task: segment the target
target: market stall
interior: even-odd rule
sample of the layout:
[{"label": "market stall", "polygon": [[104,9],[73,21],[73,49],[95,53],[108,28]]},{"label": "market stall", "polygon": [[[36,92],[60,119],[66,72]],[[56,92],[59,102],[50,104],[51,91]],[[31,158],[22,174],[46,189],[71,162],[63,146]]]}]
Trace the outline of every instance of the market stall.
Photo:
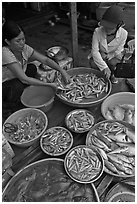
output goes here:
[{"label": "market stall", "polygon": [[[134,119],[135,113],[135,94],[129,86],[125,78],[118,78],[118,84],[112,84],[101,72],[85,67],[77,67],[78,58],[77,19],[76,4],[71,2],[72,44],[74,68],[71,67],[72,58],[65,67],[72,78],[72,82],[68,87],[64,87],[59,76],[57,76],[60,90],[47,97],[52,97],[46,107],[37,106],[39,99],[44,100],[43,95],[40,99],[38,95],[34,98],[38,100],[32,100],[33,104],[29,103],[34,96],[30,86],[31,95],[29,99],[29,94],[24,94],[28,101],[21,97],[22,107],[17,112],[17,118],[15,119],[16,113],[7,118],[3,125],[3,134],[7,140],[4,139],[3,144],[4,153],[3,162],[4,163],[2,179],[3,195],[3,201],[13,202],[16,201],[30,202],[34,201],[41,202],[51,202],[66,201],[70,202],[74,201],[79,202],[83,201],[90,202],[135,202],[135,196],[135,123]],[[46,93],[52,93],[48,89],[40,92],[35,86],[35,91],[41,94]],[[18,126],[18,131],[15,126],[5,126],[6,123],[14,123]],[[32,114],[31,109],[36,109]],[[21,135],[22,140],[17,136]],[[36,137],[29,139],[35,135]],[[8,164],[4,161],[8,160]]]},{"label": "market stall", "polygon": [[[11,177],[15,174],[20,170],[24,168],[28,165],[34,162],[38,161],[42,159],[59,159],[59,158],[64,160],[65,156],[65,154],[58,156],[51,156],[43,152],[40,146],[40,142],[38,140],[37,142],[29,147],[23,148],[18,147],[18,146],[11,144],[11,146],[13,150],[15,155],[12,160],[12,166],[9,168],[13,171],[6,171],[6,172],[3,176],[3,188],[7,183],[7,181],[11,179]],[[100,178],[93,183],[94,184],[96,189],[97,189],[97,196],[100,201],[104,201],[104,199],[108,199],[108,197],[105,197],[107,191],[116,185],[118,185],[119,186],[115,188],[119,188],[120,185],[122,190],[123,188],[123,192],[128,191],[128,189],[132,189],[129,193],[133,194],[134,192],[135,185],[134,181],[134,177],[135,176],[127,178],[125,182],[125,178],[121,179],[120,177],[116,177],[108,173],[104,172]],[[56,97],[53,105],[52,109],[45,113],[48,119],[48,129],[52,127],[61,126],[66,128],[65,118],[68,113],[73,110],[77,109],[76,107],[70,106],[66,104],[61,102],[58,97]],[[89,110],[92,114],[95,120],[95,124],[96,124],[101,121],[104,121],[104,117],[102,116],[101,109],[101,104],[100,104],[89,107],[87,107],[86,110]],[[73,138],[73,147],[79,146],[80,145],[84,145],[86,140],[87,132],[83,133],[78,133],[72,132]],[[130,91],[128,87],[125,83],[125,79],[119,79],[119,83],[115,85],[113,85],[111,93],[111,95],[118,92],[129,92]]]}]

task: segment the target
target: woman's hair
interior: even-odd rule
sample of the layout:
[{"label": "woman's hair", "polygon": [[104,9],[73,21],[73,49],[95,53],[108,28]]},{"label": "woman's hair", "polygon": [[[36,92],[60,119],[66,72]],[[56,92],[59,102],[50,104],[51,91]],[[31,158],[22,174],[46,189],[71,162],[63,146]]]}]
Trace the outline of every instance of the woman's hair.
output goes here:
[{"label": "woman's hair", "polygon": [[2,28],[2,42],[3,46],[8,44],[5,42],[5,38],[6,39],[9,41],[13,39],[19,35],[22,30],[23,32],[23,30],[16,22],[12,21],[6,21]]}]

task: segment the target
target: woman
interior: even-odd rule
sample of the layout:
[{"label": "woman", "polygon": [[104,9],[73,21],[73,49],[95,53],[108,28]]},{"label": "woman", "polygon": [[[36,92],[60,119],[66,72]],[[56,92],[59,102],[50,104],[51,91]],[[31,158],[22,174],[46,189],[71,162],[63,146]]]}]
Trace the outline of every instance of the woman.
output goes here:
[{"label": "woman", "polygon": [[25,87],[29,85],[36,85],[51,86],[56,89],[57,88],[55,83],[46,83],[36,78],[35,77],[37,73],[37,68],[32,64],[27,65],[29,63],[36,60],[42,63],[47,65],[61,73],[63,78],[66,83],[69,82],[69,76],[59,65],[49,58],[43,55],[36,51],[31,47],[26,44],[25,43],[25,38],[23,30],[14,22],[10,21],[6,21],[6,22],[3,27],[2,34],[3,39],[2,58],[2,82],[3,80],[2,87],[3,101],[4,103],[9,102],[13,103],[20,100],[20,97]]},{"label": "woman", "polygon": [[92,40],[92,49],[90,54],[88,57],[90,60],[90,66],[93,68],[99,69],[99,70],[103,71],[107,78],[111,77],[110,78],[112,83],[117,83],[117,81],[114,76],[114,71],[116,68],[117,62],[118,64],[121,60],[123,55],[124,47],[124,46],[126,42],[128,33],[127,32],[123,27],[122,29],[123,23],[123,9],[116,5],[112,5],[114,6],[109,7],[104,14],[98,28],[95,29]]}]

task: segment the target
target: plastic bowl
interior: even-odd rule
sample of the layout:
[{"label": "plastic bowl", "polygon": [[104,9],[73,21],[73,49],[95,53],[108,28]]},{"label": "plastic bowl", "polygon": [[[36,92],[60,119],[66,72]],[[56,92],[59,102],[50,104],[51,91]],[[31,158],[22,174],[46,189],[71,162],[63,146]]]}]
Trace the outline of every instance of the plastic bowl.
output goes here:
[{"label": "plastic bowl", "polygon": [[85,109],[78,109],[74,110],[68,113],[66,117],[65,116],[65,121],[67,128],[73,132],[78,133],[83,133],[89,131],[90,129],[94,124],[94,118],[91,112]]},{"label": "plastic bowl", "polygon": [[72,147],[73,143],[73,137],[69,130],[65,129],[67,128],[56,126],[58,127],[53,127],[45,131],[41,137],[40,142],[41,150],[42,148],[43,152],[51,156],[59,156],[64,154]]},{"label": "plastic bowl", "polygon": [[32,108],[37,108],[43,111],[43,112],[47,112],[48,111],[52,108],[54,100],[55,95],[55,91],[52,87],[44,86],[30,86],[26,88],[23,92],[21,97],[21,101],[24,106]]},{"label": "plastic bowl", "polygon": [[[97,123],[91,128],[86,137],[86,145],[90,147],[95,147],[99,151],[103,158],[104,162],[104,171],[108,174],[115,177],[116,178],[130,178],[135,176],[135,154],[134,156],[135,143],[130,141],[127,133],[125,136],[125,140],[124,140],[124,135],[123,133],[126,128],[134,134],[135,134],[135,127],[123,121],[113,120],[105,120],[98,123]],[[126,160],[122,161],[119,157],[123,157],[124,159],[126,158],[130,160],[131,158],[131,162],[129,161],[127,162],[132,163],[131,167],[130,164],[126,169]],[[128,147],[128,148],[125,152],[123,149]],[[127,144],[125,141],[126,140],[127,141],[128,140]],[[115,162],[118,161],[119,163]]]},{"label": "plastic bowl", "polygon": [[67,72],[70,76],[79,75],[91,74],[92,73],[98,77],[99,78],[103,78],[103,79],[108,86],[108,88],[107,92],[103,91],[98,97],[90,98],[83,98],[82,101],[78,102],[73,102],[69,100],[67,100],[63,97],[62,97],[61,93],[57,94],[57,95],[62,102],[66,104],[74,107],[78,107],[82,108],[87,107],[91,107],[95,105],[100,104],[111,92],[112,86],[110,80],[105,77],[102,72],[91,68],[83,67],[76,67],[78,68],[74,68],[67,71]]},{"label": "plastic bowl", "polygon": [[70,177],[70,178],[79,183],[91,183],[97,180],[102,175],[104,168],[104,162],[101,155],[99,153],[94,147],[89,147],[85,145],[81,145],[74,147],[69,151],[65,157],[64,164],[64,165],[66,172]]},{"label": "plastic bowl", "polygon": [[131,105],[135,105],[135,93],[127,92],[118,92],[120,93],[113,94],[106,98],[101,105],[101,112],[104,118],[108,120],[110,119],[106,114],[109,108],[112,108],[116,106],[117,105],[121,105],[126,104]]},{"label": "plastic bowl", "polygon": [[[46,129],[48,124],[48,120],[46,115],[45,114],[45,113],[38,109],[29,108],[25,108],[15,112],[7,118],[3,125],[3,134],[8,141],[13,144],[22,147],[27,147],[32,145],[39,140],[40,137]],[[4,125],[6,124],[7,123],[17,124],[18,128],[18,131],[13,133],[12,132],[10,133],[7,132]],[[26,136],[31,135],[29,139],[23,136],[24,140],[24,141],[19,140],[18,138],[21,138],[23,134],[25,134],[26,132]],[[34,133],[34,127],[36,131]],[[37,135],[37,131],[39,132]],[[16,140],[15,138],[16,136]],[[15,139],[12,139],[13,138]]]}]

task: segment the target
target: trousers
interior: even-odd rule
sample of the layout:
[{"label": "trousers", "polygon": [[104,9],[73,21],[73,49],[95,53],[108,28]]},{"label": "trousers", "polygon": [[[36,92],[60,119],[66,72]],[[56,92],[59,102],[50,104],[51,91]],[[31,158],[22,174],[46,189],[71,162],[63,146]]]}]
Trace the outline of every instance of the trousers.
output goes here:
[{"label": "trousers", "polygon": [[[28,85],[21,82],[18,78],[13,78],[15,79],[12,79],[8,81],[2,83],[2,101],[3,105],[10,104],[15,104],[19,102],[20,102],[20,98],[24,90]],[[25,74],[30,77],[36,78],[35,77],[37,73],[37,69],[35,65],[33,64],[28,64],[27,67]]]}]

